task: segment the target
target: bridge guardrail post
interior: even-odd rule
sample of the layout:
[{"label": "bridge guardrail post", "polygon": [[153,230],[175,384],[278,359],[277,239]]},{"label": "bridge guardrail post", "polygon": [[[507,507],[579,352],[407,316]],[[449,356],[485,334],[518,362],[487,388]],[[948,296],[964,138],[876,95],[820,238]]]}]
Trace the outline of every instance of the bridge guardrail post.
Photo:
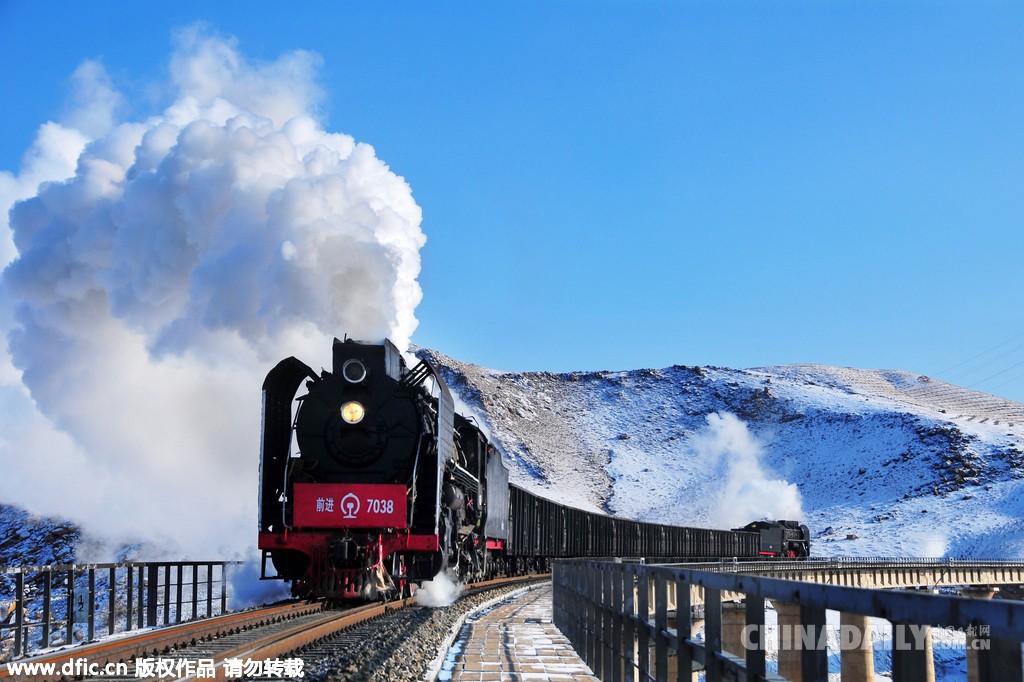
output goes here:
[{"label": "bridge guardrail post", "polygon": [[722,682],[721,656],[722,648],[722,614],[721,591],[704,585],[704,608],[705,620],[704,653],[706,678],[707,682]]},{"label": "bridge guardrail post", "polygon": [[171,588],[171,568],[170,564],[163,564],[163,614],[162,621],[165,626],[170,623],[170,610]]},{"label": "bridge guardrail post", "polygon": [[96,583],[95,568],[90,567],[87,574],[89,598],[87,606],[87,615],[88,619],[86,636],[88,642],[95,641],[95,621],[96,599]]},{"label": "bridge guardrail post", "polygon": [[750,632],[754,637],[744,635],[742,644],[746,647],[745,656],[748,677],[756,678],[766,676],[765,627],[765,598],[748,592],[745,601],[745,616],[746,626],[752,628]]},{"label": "bridge guardrail post", "polygon": [[576,573],[574,581],[574,593],[578,602],[579,608],[575,619],[580,645],[579,651],[585,656],[585,660],[590,657],[592,649],[590,626],[589,622],[592,615],[591,607],[589,603],[589,596],[588,567],[582,564],[575,566]]},{"label": "bridge guardrail post", "polygon": [[669,673],[667,619],[667,584],[665,575],[659,571],[654,577],[655,613],[655,670],[657,682],[667,682]]},{"label": "bridge guardrail post", "polygon": [[14,623],[15,627],[14,638],[14,647],[13,652],[15,656],[23,655],[23,649],[27,649],[23,630],[24,626],[24,574],[19,571],[15,576],[15,612]]},{"label": "bridge guardrail post", "polygon": [[125,601],[126,615],[126,623],[125,630],[130,631],[133,626],[134,590],[134,568],[130,563],[127,567],[126,584],[126,597]]},{"label": "bridge guardrail post", "polygon": [[565,612],[563,616],[570,632],[570,639],[578,651],[583,651],[586,647],[580,630],[584,614],[584,605],[579,592],[579,580],[582,573],[579,566],[573,565],[566,565],[563,581],[563,588],[567,596]]},{"label": "bridge guardrail post", "polygon": [[615,613],[615,604],[612,592],[612,573],[610,564],[606,564],[601,567],[602,619],[602,662],[601,667],[603,679],[611,679],[615,655],[614,646],[615,640],[613,636]]},{"label": "bridge guardrail post", "polygon": [[[184,566],[182,563],[177,563],[176,568],[176,583],[175,606],[175,622],[179,624],[182,620],[183,584]],[[226,611],[226,609],[222,607],[221,611],[222,613]]]},{"label": "bridge guardrail post", "polygon": [[602,676],[601,666],[603,653],[602,630],[602,623],[603,617],[601,599],[601,573],[596,563],[589,574],[589,591],[588,598],[591,605],[593,616],[590,625],[590,634],[592,645],[590,666],[597,676]]},{"label": "bridge guardrail post", "polygon": [[117,582],[116,578],[117,572],[116,566],[111,565],[108,569],[108,615],[107,622],[108,636],[115,634],[116,629],[115,624],[116,608]]},{"label": "bridge guardrail post", "polygon": [[586,658],[587,664],[596,675],[600,676],[600,668],[597,664],[597,658],[600,654],[600,645],[597,639],[597,630],[600,617],[596,601],[597,583],[595,566],[591,566],[584,578],[584,594],[586,601],[587,622],[583,625],[586,630],[587,652]]},{"label": "bridge guardrail post", "polygon": [[65,644],[70,645],[73,643],[73,622],[75,587],[75,572],[72,566],[66,573],[67,586],[66,597],[66,607],[65,620],[66,618]]},{"label": "bridge guardrail post", "polygon": [[221,604],[220,609],[220,613],[225,613],[227,610],[228,564],[224,562],[221,566],[221,593],[220,598]]},{"label": "bridge guardrail post", "polygon": [[650,676],[650,668],[649,585],[648,568],[643,565],[636,566],[637,574],[637,605],[636,624],[638,636],[636,647],[636,662],[641,682],[645,682]]},{"label": "bridge guardrail post", "polygon": [[596,578],[594,576],[595,571],[592,565],[584,576],[584,596],[587,619],[583,626],[586,630],[587,652],[585,660],[592,671],[596,667],[595,660],[600,651],[599,645],[595,634],[599,617],[597,606],[594,600]]},{"label": "bridge guardrail post", "polygon": [[213,563],[209,563],[205,565],[207,570],[206,575],[207,580],[206,583],[206,610],[205,617],[212,617],[213,587]]},{"label": "bridge guardrail post", "polygon": [[198,587],[198,576],[199,564],[195,563],[190,564],[192,581],[191,588],[191,618],[193,619],[197,618],[198,606],[198,596],[199,592]]},{"label": "bridge guardrail post", "polygon": [[146,598],[147,602],[146,607],[146,626],[153,627],[158,624],[158,604],[159,568],[157,564],[149,564],[147,567],[147,573]]},{"label": "bridge guardrail post", "polygon": [[48,567],[43,573],[43,609],[40,640],[40,648],[45,648],[49,646],[51,622],[52,571]]},{"label": "bridge guardrail post", "polygon": [[631,681],[636,678],[637,665],[636,652],[637,620],[636,621],[638,589],[638,580],[632,565],[623,564],[624,626],[621,654],[623,658],[623,678]]},{"label": "bridge guardrail post", "polygon": [[137,627],[141,629],[145,626],[144,616],[145,616],[145,564],[138,564],[136,573],[137,583],[136,595],[137,599]]},{"label": "bridge guardrail post", "polygon": [[676,682],[691,682],[697,678],[693,671],[693,661],[692,650],[688,642],[692,640],[694,635],[694,622],[692,618],[691,593],[691,585],[680,578],[675,576],[676,596],[676,627],[675,646],[677,654],[677,669]]},{"label": "bridge guardrail post", "polygon": [[626,581],[626,573],[622,563],[614,563],[609,571],[611,578],[611,638],[608,643],[613,648],[611,660],[611,682],[623,682],[623,657],[625,652],[623,634],[623,613],[625,609],[625,600],[623,587]]},{"label": "bridge guardrail post", "polygon": [[569,592],[572,598],[573,611],[567,615],[574,635],[573,639],[577,650],[585,657],[588,644],[587,640],[586,621],[589,611],[585,601],[586,591],[585,577],[586,572],[581,565],[572,565],[570,569],[570,575]]}]

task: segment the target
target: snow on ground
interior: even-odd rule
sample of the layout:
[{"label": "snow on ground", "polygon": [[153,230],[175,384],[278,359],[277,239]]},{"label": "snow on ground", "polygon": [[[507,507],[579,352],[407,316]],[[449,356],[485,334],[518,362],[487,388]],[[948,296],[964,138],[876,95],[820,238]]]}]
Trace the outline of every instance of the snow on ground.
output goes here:
[{"label": "snow on ground", "polygon": [[1024,558],[1024,405],[909,373],[802,365],[741,370],[685,366],[617,372],[527,373],[500,372],[469,365],[422,348],[419,353],[441,366],[447,382],[502,444],[515,482],[539,494],[582,507],[646,520],[728,528],[761,518],[804,518],[814,533],[814,553],[823,556],[935,556]]}]

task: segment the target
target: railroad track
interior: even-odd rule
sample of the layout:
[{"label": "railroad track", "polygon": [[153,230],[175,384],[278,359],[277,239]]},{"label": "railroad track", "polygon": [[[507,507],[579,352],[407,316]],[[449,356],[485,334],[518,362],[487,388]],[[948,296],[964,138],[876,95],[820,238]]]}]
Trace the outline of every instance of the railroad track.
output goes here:
[{"label": "railroad track", "polygon": [[[305,663],[305,679],[311,682],[402,682],[427,679],[428,673],[437,669],[467,615],[484,605],[507,598],[517,591],[523,591],[540,582],[546,582],[551,578],[546,574],[515,579],[504,579],[478,584],[466,589],[458,601],[449,607],[396,610],[347,630],[303,650],[297,654]],[[254,678],[268,681],[274,678]]]},{"label": "railroad track", "polygon": [[[430,609],[407,609],[416,599],[406,600],[335,610],[324,609],[321,603],[288,604],[262,608],[148,631],[136,635],[63,650],[20,661],[53,666],[48,670],[37,666],[35,674],[12,675],[8,666],[0,667],[0,678],[29,682],[53,682],[60,679],[81,679],[92,682],[122,682],[145,680],[239,679],[244,671],[246,680],[271,680],[294,679],[303,671],[303,680],[324,679],[329,672],[334,679],[368,679],[367,666],[385,666],[384,658],[367,657],[367,652],[384,652],[400,647],[402,634],[432,616]],[[540,580],[548,576],[529,576],[478,583],[463,590],[463,597]],[[127,663],[117,671],[118,662]]]}]

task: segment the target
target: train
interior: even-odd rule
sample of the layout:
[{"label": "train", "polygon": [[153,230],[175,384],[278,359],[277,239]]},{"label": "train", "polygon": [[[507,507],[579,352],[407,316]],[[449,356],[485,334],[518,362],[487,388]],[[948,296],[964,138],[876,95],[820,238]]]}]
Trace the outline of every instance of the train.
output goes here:
[{"label": "train", "polygon": [[334,339],[331,370],[318,373],[293,356],[271,368],[264,381],[259,483],[259,548],[262,554],[261,578],[288,580],[295,596],[341,600],[389,598],[409,593],[415,584],[450,571],[466,582],[548,570],[553,559],[575,557],[638,557],[679,561],[809,556],[810,531],[797,521],[757,521],[741,529],[715,530],[643,522],[576,509],[535,494],[511,482],[500,451],[472,417],[455,411],[455,399],[438,370],[425,360],[409,364],[394,343]]}]

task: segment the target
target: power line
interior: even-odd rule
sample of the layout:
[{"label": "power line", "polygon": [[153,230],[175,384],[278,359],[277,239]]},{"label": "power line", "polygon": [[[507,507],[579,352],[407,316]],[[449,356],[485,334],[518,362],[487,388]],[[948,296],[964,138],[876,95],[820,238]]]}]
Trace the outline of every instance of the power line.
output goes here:
[{"label": "power line", "polygon": [[989,391],[990,390],[998,389],[1011,384],[1017,381],[1024,380],[1024,372],[1021,373],[1017,374],[1008,379],[993,386],[989,387]]},{"label": "power line", "polygon": [[[1022,332],[1010,338],[1000,342],[993,346],[971,357],[957,363],[940,371],[939,374],[944,375],[964,365],[972,362],[1006,345],[1024,337],[1024,330]],[[1023,345],[1019,345],[1007,353],[1020,349]]]},{"label": "power line", "polygon": [[990,380],[998,377],[1010,371],[1019,367],[1024,366],[1024,360],[1002,370],[993,375],[975,383],[968,387],[971,388],[975,388],[980,385]]}]

